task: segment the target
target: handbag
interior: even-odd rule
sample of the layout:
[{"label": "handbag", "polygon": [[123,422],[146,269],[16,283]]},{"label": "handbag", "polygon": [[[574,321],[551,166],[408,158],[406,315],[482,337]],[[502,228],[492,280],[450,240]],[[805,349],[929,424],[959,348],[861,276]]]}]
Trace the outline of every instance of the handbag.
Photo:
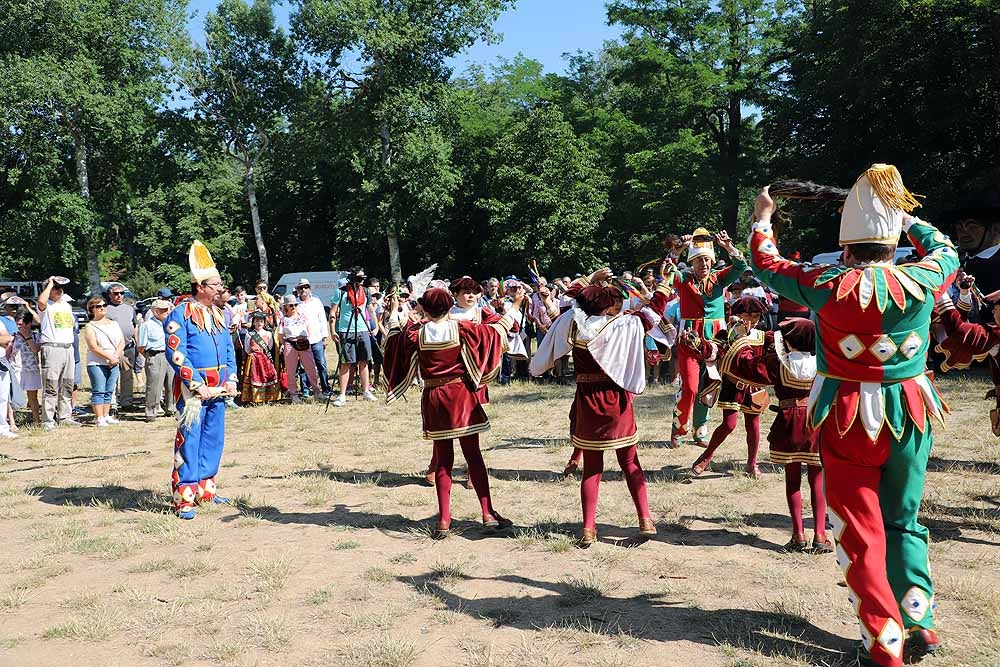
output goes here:
[{"label": "handbag", "polygon": [[698,396],[698,398],[702,405],[711,408],[715,406],[721,392],[721,381],[711,381]]}]

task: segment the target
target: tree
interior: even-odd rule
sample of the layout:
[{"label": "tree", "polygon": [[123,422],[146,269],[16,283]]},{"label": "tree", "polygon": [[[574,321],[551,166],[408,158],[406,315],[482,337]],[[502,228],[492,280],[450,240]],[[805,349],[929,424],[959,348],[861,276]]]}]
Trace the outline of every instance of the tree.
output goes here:
[{"label": "tree", "polygon": [[577,137],[558,109],[543,105],[529,112],[526,118],[514,124],[509,134],[501,139],[497,152],[498,160],[491,197],[480,202],[480,206],[491,213],[490,235],[487,250],[504,258],[506,265],[525,266],[531,258],[539,259],[540,265],[563,271],[578,270],[597,265],[603,248],[595,233],[606,209],[608,180],[597,166],[597,158],[591,149]]},{"label": "tree", "polygon": [[206,44],[204,48],[193,46],[180,52],[179,75],[191,97],[195,118],[209,126],[217,136],[227,155],[242,167],[253,232],[258,254],[260,279],[267,282],[269,277],[267,252],[260,217],[256,191],[256,169],[278,135],[285,131],[287,114],[296,94],[301,72],[301,64],[295,45],[281,27],[277,27],[270,0],[255,0],[249,7],[241,0],[222,0],[216,10],[207,15],[205,25]]},{"label": "tree", "polygon": [[[393,280],[402,281],[399,236],[411,220],[411,211],[399,207],[400,198],[392,196],[407,187],[425,190],[417,199],[444,202],[454,178],[442,160],[447,152],[445,139],[434,128],[435,111],[451,72],[447,60],[475,42],[492,37],[492,25],[502,9],[512,5],[512,0],[299,0],[298,10],[293,17],[293,29],[310,53],[322,59],[324,72],[346,98],[345,111],[350,114],[357,146],[356,165],[365,181],[359,195],[367,201],[365,218],[360,221],[378,227],[386,237]],[[405,174],[406,169],[416,166],[423,170],[423,176],[441,177],[435,184],[419,179],[420,174]],[[423,147],[408,152],[408,142],[423,142]]]},{"label": "tree", "polygon": [[88,278],[92,289],[100,288],[99,252],[115,220],[123,217],[128,204],[118,179],[167,89],[163,57],[183,22],[182,0],[90,0],[32,0],[28,2],[1,0],[0,5],[0,145],[5,176],[0,185],[5,215],[13,225],[4,232],[25,244],[26,255],[10,260],[16,265],[40,256],[54,261],[51,266],[74,267],[80,259],[79,247],[84,247]]},{"label": "tree", "polygon": [[787,56],[779,39],[785,23],[791,18],[796,2],[776,0],[615,0],[608,5],[609,21],[626,27],[622,45],[613,54],[628,65],[621,70],[622,81],[631,80],[641,95],[661,90],[661,106],[680,122],[681,131],[672,146],[650,146],[652,152],[638,158],[635,166],[641,170],[663,160],[674,164],[679,156],[709,151],[713,188],[724,227],[735,235],[739,217],[740,189],[748,172],[754,171],[757,156],[749,153],[755,131],[753,119],[746,116],[749,106],[766,104],[776,77],[776,64]]},{"label": "tree", "polygon": [[[778,174],[849,187],[860,172],[874,162],[896,163],[911,190],[927,195],[924,217],[954,206],[961,196],[982,189],[998,190],[1000,154],[1000,13],[995,2],[964,2],[957,0],[924,0],[917,2],[827,0],[812,2],[786,38],[791,56],[782,70],[777,97],[763,126]],[[825,225],[817,234],[827,249],[836,243],[836,225]]]}]

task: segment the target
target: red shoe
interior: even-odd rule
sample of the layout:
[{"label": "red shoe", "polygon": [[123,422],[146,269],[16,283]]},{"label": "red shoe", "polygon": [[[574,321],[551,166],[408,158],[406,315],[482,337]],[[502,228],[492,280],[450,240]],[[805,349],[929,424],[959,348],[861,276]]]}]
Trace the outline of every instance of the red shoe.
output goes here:
[{"label": "red shoe", "polygon": [[691,469],[691,475],[695,477],[699,476],[709,469],[711,463],[711,459],[710,457],[703,460],[700,456]]},{"label": "red shoe", "polygon": [[436,485],[435,471],[428,469],[424,475],[425,482],[432,487]]},{"label": "red shoe", "polygon": [[915,628],[909,633],[905,642],[903,652],[904,662],[909,663],[919,661],[924,657],[935,652],[942,646],[942,642],[934,630],[919,628]]}]

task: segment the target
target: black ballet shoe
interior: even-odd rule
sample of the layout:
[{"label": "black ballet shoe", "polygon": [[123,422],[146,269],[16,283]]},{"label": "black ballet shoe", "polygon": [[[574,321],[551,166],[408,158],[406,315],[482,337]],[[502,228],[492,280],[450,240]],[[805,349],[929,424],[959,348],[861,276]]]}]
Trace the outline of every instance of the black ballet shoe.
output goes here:
[{"label": "black ballet shoe", "polygon": [[642,537],[651,537],[657,535],[657,530],[654,522],[652,518],[644,518],[639,520],[639,532]]},{"label": "black ballet shoe", "polygon": [[439,522],[432,535],[432,539],[437,540],[442,540],[447,538],[451,536],[450,526],[450,522],[446,524],[442,522]]},{"label": "black ballet shoe", "polygon": [[798,536],[793,535],[789,542],[784,545],[784,549],[788,551],[799,552],[805,552],[808,548],[808,544],[803,535],[800,539]]},{"label": "black ballet shoe", "polygon": [[814,536],[812,543],[812,550],[816,553],[832,553],[835,549],[832,541],[825,535],[822,540]]},{"label": "black ballet shoe", "polygon": [[579,468],[579,462],[572,460],[570,460],[565,467],[562,474],[564,479],[569,479],[574,477]]},{"label": "black ballet shoe", "polygon": [[486,532],[490,533],[511,528],[514,525],[512,521],[494,512],[493,514],[484,516],[483,521],[483,526]]}]

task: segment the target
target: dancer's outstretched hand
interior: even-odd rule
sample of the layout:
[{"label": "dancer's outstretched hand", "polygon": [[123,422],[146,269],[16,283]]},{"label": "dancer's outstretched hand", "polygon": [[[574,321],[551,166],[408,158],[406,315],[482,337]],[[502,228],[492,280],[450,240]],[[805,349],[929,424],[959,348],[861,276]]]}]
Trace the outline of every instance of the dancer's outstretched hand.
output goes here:
[{"label": "dancer's outstretched hand", "polygon": [[755,201],[754,214],[756,221],[766,220],[770,220],[776,208],[775,204],[769,193],[769,186],[765,186]]}]

